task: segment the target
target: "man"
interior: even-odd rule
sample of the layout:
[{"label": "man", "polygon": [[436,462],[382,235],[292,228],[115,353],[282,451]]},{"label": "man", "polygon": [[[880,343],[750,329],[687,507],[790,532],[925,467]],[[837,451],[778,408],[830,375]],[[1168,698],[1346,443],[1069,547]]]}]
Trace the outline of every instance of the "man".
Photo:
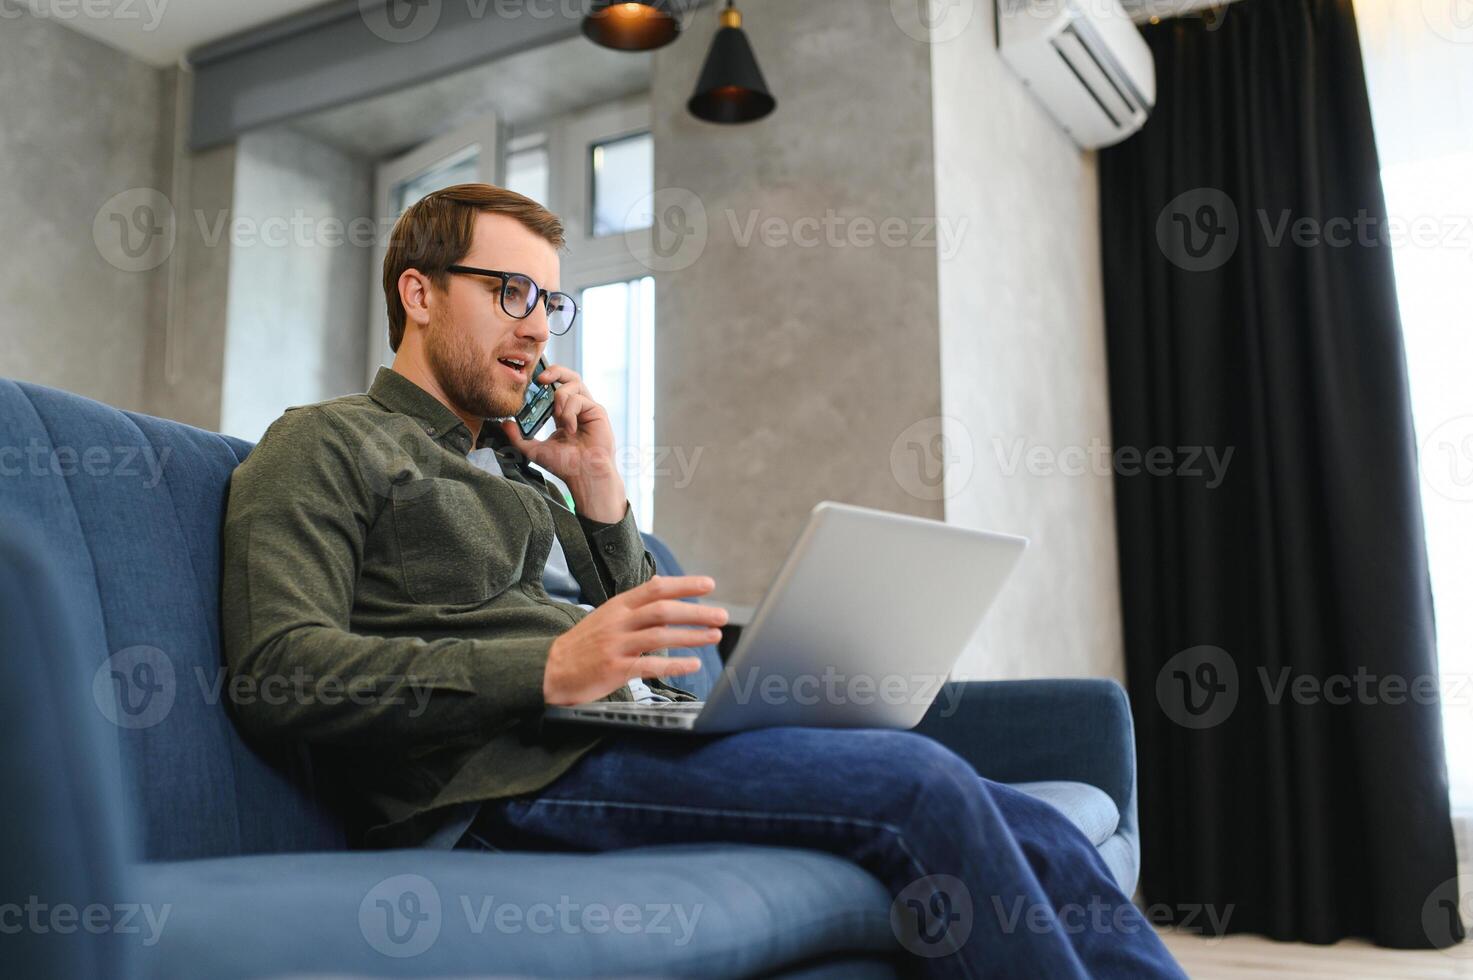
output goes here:
[{"label": "man", "polygon": [[[689,695],[664,680],[699,669],[700,659],[663,653],[717,640],[725,611],[678,600],[711,592],[709,577],[656,577],[626,502],[609,419],[575,371],[553,366],[538,380],[557,383],[553,436],[527,441],[507,418],[517,411],[552,327],[570,326],[572,301],[558,292],[562,225],[536,202],[499,188],[472,183],[431,194],[408,209],[396,225],[383,270],[394,366],[380,370],[368,392],[286,411],[233,477],[226,519],[223,626],[229,667],[270,690],[289,676],[298,697],[253,699],[236,707],[240,724],[259,737],[312,742],[366,807],[368,844],[599,850],[670,841],[745,841],[822,848],[861,862],[896,894],[926,875],[950,875],[965,883],[977,911],[968,943],[928,964],[940,976],[1180,976],[1146,922],[1117,889],[1089,841],[1053,808],[978,777],[966,762],[931,739],[905,731],[775,728],[718,736],[608,735],[590,727],[540,725],[544,705]],[[1066,902],[1111,910],[1113,927],[1070,930],[1053,916]],[[572,510],[528,463],[558,476],[572,495]]]}]

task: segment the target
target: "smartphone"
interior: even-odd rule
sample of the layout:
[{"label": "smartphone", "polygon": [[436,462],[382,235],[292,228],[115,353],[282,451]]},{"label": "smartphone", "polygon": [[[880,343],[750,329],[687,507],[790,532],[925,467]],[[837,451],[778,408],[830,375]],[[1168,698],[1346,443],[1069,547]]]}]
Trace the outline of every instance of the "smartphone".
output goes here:
[{"label": "smartphone", "polygon": [[544,358],[539,358],[533,373],[533,380],[528,384],[523,408],[514,417],[523,438],[529,439],[540,430],[552,413],[554,405],[554,391],[559,386],[555,383],[544,387],[535,380],[549,368]]}]

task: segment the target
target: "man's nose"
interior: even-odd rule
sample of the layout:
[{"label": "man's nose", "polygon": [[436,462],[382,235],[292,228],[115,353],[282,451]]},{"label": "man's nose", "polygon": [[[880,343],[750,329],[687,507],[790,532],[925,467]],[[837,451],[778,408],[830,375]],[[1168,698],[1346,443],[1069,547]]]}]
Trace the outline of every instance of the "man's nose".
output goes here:
[{"label": "man's nose", "polygon": [[519,338],[539,344],[545,344],[550,336],[547,313],[544,303],[540,301],[535,304],[533,309],[526,317],[519,320],[516,334]]}]

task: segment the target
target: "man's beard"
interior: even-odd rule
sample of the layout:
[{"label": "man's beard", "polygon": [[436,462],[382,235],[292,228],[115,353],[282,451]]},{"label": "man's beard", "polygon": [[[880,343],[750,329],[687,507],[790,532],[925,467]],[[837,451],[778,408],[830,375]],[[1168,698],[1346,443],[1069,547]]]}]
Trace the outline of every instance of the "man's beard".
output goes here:
[{"label": "man's beard", "polygon": [[453,319],[433,317],[426,338],[425,348],[428,364],[448,398],[463,410],[481,418],[501,418],[514,416],[523,406],[526,386],[501,383],[496,373],[497,361],[493,356],[482,356],[478,347],[459,337]]}]

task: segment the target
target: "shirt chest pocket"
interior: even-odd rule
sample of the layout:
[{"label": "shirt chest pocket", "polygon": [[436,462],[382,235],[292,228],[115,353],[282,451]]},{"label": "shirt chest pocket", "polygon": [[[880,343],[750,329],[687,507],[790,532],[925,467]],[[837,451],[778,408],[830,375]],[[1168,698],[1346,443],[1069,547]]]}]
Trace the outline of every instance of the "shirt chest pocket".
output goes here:
[{"label": "shirt chest pocket", "polygon": [[392,502],[394,529],[401,560],[405,591],[415,603],[447,605],[481,603],[517,583],[522,573],[530,532],[523,507],[509,487],[488,486],[489,500],[483,500],[472,487],[460,481],[434,478],[414,481],[399,487]]}]

